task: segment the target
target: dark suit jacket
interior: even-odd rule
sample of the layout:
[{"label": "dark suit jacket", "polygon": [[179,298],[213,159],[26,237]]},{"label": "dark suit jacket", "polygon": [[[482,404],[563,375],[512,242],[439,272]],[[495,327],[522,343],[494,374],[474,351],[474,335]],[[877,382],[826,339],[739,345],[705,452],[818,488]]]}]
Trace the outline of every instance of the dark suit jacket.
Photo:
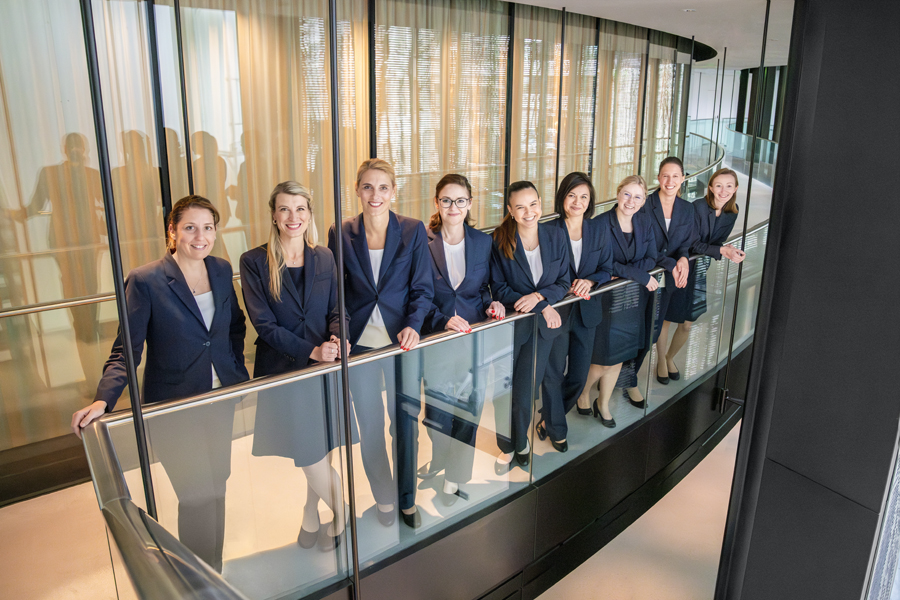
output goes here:
[{"label": "dark suit jacket", "polygon": [[[171,254],[166,253],[165,257],[131,271],[126,279],[125,292],[134,358],[140,363],[145,340],[147,344],[147,356],[144,374],[143,401],[149,403],[200,394],[212,390],[212,365],[224,387],[249,379],[244,363],[243,348],[246,329],[244,313],[239,306],[232,282],[232,267],[226,260],[209,256],[205,260],[215,303],[215,314],[209,330],[180,269]],[[121,336],[117,336],[102,376],[95,399],[106,401],[110,412],[127,383],[124,353]]]},{"label": "dark suit jacket", "polygon": [[739,213],[727,213],[723,212],[717,218],[714,210],[709,207],[704,197],[692,202],[695,213],[695,228],[697,234],[692,246],[692,252],[704,254],[717,260],[721,259],[720,248],[731,234]]},{"label": "dark suit jacket", "polygon": [[337,279],[335,263],[331,251],[321,245],[314,248],[306,246],[304,250],[303,292],[302,299],[287,269],[283,272],[281,302],[276,302],[269,289],[270,277],[267,259],[267,244],[243,253],[240,262],[241,284],[245,304],[251,322],[258,333],[254,375],[256,377],[302,368],[310,363],[310,355],[314,348],[329,340],[331,335],[339,336],[339,316],[337,308]]},{"label": "dark suit jacket", "polygon": [[666,269],[666,286],[674,286],[674,280],[670,275],[680,257],[688,258],[691,246],[696,235],[695,228],[695,215],[694,210],[690,203],[679,197],[675,199],[670,226],[667,231],[661,202],[657,191],[649,195],[648,199],[639,212],[646,214],[653,227],[657,247],[658,265]]},{"label": "dark suit jacket", "polygon": [[465,277],[456,290],[452,286],[449,276],[441,233],[428,230],[429,248],[431,256],[434,290],[433,306],[426,323],[432,332],[443,330],[451,317],[456,314],[471,324],[487,320],[486,312],[492,302],[490,291],[490,261],[492,241],[489,235],[465,225]]},{"label": "dark suit jacket", "polygon": [[649,222],[648,216],[639,212],[634,215],[632,219],[634,235],[634,249],[630,250],[616,216],[616,210],[612,209],[594,218],[607,233],[613,255],[613,275],[621,278],[633,280],[645,285],[650,281],[649,271],[656,267],[658,262],[657,245],[653,228]]},{"label": "dark suit jacket", "polygon": [[542,337],[547,338],[555,337],[563,328],[552,330],[547,328],[545,320],[540,314],[544,308],[561,300],[570,289],[569,258],[570,253],[566,240],[568,236],[557,227],[541,222],[538,226],[539,242],[543,273],[536,286],[533,281],[531,272],[521,240],[516,233],[516,247],[513,259],[508,259],[497,246],[496,241],[492,244],[491,271],[491,287],[494,298],[505,305],[508,311],[514,311],[513,305],[520,297],[535,292],[542,294],[547,300],[538,302],[531,312],[538,315],[538,322]]},{"label": "dark suit jacket", "polygon": [[[584,219],[582,226],[582,252],[577,272],[571,243],[563,216],[558,218],[548,222],[548,225],[555,225],[563,232],[569,252],[569,276],[571,281],[578,279],[584,279],[593,281],[596,287],[610,281],[612,270],[612,250],[608,233],[598,222],[591,219]],[[586,328],[595,327],[602,319],[603,311],[599,301],[599,297],[595,296],[589,300],[583,301],[570,305],[570,318],[577,318]]]},{"label": "dark suit jacket", "polygon": [[[349,338],[354,349],[377,303],[380,310],[388,333],[393,343],[397,343],[397,335],[405,326],[420,332],[430,310],[434,294],[426,231],[423,222],[390,212],[385,246],[377,286],[375,284],[368,252],[363,214],[343,220],[341,230],[344,253],[345,285],[345,299],[347,310],[351,317]],[[335,225],[329,231],[328,247],[335,252]]]}]

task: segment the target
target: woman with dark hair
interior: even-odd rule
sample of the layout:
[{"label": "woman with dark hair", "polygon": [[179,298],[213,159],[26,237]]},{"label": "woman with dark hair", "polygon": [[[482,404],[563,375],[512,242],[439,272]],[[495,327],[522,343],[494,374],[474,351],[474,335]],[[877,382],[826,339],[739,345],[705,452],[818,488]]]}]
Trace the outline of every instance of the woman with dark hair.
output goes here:
[{"label": "woman with dark hair", "polygon": [[[659,188],[649,196],[641,211],[646,214],[653,228],[657,245],[658,265],[666,270],[664,282],[657,294],[657,304],[655,312],[647,317],[653,334],[634,361],[634,370],[624,395],[632,405],[644,409],[645,401],[638,388],[637,377],[645,357],[653,344],[657,344],[657,356],[666,356],[666,340],[659,336],[670,299],[675,288],[685,288],[690,269],[689,252],[695,236],[693,207],[678,195],[684,180],[683,164],[677,157],[671,156],[661,160],[658,176]],[[656,375],[660,383],[668,383],[669,377],[668,372],[665,378]],[[678,373],[673,373],[674,379],[679,377]],[[650,302],[651,313],[653,307]]]},{"label": "woman with dark hair", "polygon": [[[139,363],[146,343],[147,357],[143,382],[143,402],[152,403],[200,394],[249,379],[243,356],[245,320],[232,284],[232,270],[229,262],[209,255],[215,242],[219,213],[209,201],[197,195],[179,199],[168,216],[167,253],[163,258],[131,271],[124,282],[133,355]],[[147,423],[155,455],[160,459],[179,499],[178,529],[180,541],[216,570],[221,571],[225,520],[224,502],[226,481],[229,477],[234,407],[238,400],[212,403],[195,409],[163,415]],[[127,384],[124,349],[120,334],[105,365],[93,404],[74,413],[71,424],[75,434],[105,412],[111,412]]]},{"label": "woman with dark hair", "polygon": [[[350,317],[349,338],[352,353],[359,353],[395,344],[407,351],[414,349],[419,341],[421,329],[431,308],[434,293],[425,226],[421,221],[398,215],[389,209],[397,190],[394,168],[385,161],[377,158],[364,161],[357,171],[356,192],[362,204],[362,213],[342,221],[339,232],[334,225],[329,232],[329,248],[334,251],[337,234],[343,238],[345,277],[345,302]],[[414,529],[422,522],[415,503],[419,392],[413,381],[408,387],[412,394],[395,394],[398,378],[415,377],[415,369],[405,369],[402,355],[398,361],[380,360],[356,366],[351,370],[350,389],[359,423],[363,464],[375,497],[377,517],[384,526],[391,526],[395,520],[395,490],[385,442],[384,407],[381,395],[381,381],[383,376],[387,399],[387,411],[396,428],[399,501],[403,522]]]},{"label": "woman with dark hair", "polygon": [[716,171],[711,177],[705,197],[692,202],[695,213],[695,228],[697,235],[692,246],[692,251],[706,256],[697,259],[689,275],[685,288],[675,290],[669,303],[660,335],[660,340],[667,340],[670,323],[678,323],[664,360],[660,360],[658,366],[658,377],[662,383],[668,378],[679,380],[680,373],[674,359],[688,340],[692,325],[707,309],[707,290],[706,275],[711,259],[719,260],[724,257],[736,264],[743,261],[746,253],[732,246],[723,245],[732,232],[739,212],[736,202],[736,193],[738,186],[737,174],[731,169],[723,168]]},{"label": "woman with dark hair", "polygon": [[[258,335],[253,377],[289,372],[317,362],[330,362],[340,359],[339,320],[337,309],[337,274],[332,252],[318,244],[310,192],[297,182],[288,181],[276,185],[269,197],[270,226],[268,243],[244,253],[240,261],[241,282],[245,304],[252,324]],[[340,476],[330,463],[327,454],[341,443],[335,416],[339,412],[321,376],[259,392],[254,430],[253,455],[290,457],[303,471],[307,482],[306,504],[297,544],[310,549],[318,541],[321,549],[328,551],[340,542],[345,520]],[[332,512],[335,519],[320,533],[318,503],[321,498]]]},{"label": "woman with dark hair", "polygon": [[[512,390],[510,436],[506,438],[498,432],[498,443],[501,453],[494,468],[499,475],[505,472],[514,458],[523,467],[530,463],[530,446],[527,435],[531,403],[543,380],[554,338],[561,332],[562,319],[552,304],[562,299],[570,289],[569,256],[565,233],[555,226],[539,223],[541,215],[541,199],[534,185],[526,180],[509,185],[507,197],[507,213],[500,225],[493,233],[494,240],[491,263],[492,295],[508,308],[522,313],[531,312],[538,316],[539,338],[532,340],[533,324],[530,319],[516,322],[514,337],[514,363]],[[567,450],[567,441],[557,440],[560,452]],[[530,384],[534,372],[534,389]]]},{"label": "woman with dark hair", "polygon": [[[541,440],[548,435],[554,448],[562,452],[558,439],[565,440],[567,432],[566,415],[579,398],[587,380],[596,330],[603,317],[601,297],[589,297],[590,291],[610,280],[612,268],[612,251],[607,233],[593,217],[596,202],[594,187],[585,173],[572,172],[563,179],[556,193],[554,209],[560,216],[547,224],[555,225],[564,232],[569,254],[569,276],[572,282],[570,290],[584,301],[563,306],[560,311],[564,322],[563,333],[554,339],[545,380],[541,421],[535,428]],[[578,408],[579,414],[591,415],[591,407],[586,403]]]},{"label": "woman with dark hair", "polygon": [[657,289],[657,281],[649,273],[657,264],[656,242],[653,230],[647,218],[640,210],[646,200],[646,184],[641,176],[633,175],[622,180],[617,189],[617,206],[593,219],[605,233],[613,254],[613,277],[632,280],[641,286],[635,293],[634,283],[599,295],[601,311],[605,317],[596,332],[588,377],[578,402],[580,407],[588,404],[590,391],[599,379],[599,396],[592,406],[593,413],[605,427],[614,428],[616,423],[609,409],[609,402],[624,361],[634,358],[640,350],[646,336],[646,310],[649,294]]},{"label": "woman with dark hair", "polygon": [[[440,179],[435,188],[434,211],[429,223],[428,233],[434,288],[433,306],[425,325],[431,331],[449,330],[466,333],[471,331],[471,325],[487,318],[502,319],[505,315],[505,305],[490,298],[490,260],[492,243],[490,236],[472,227],[470,208],[473,202],[471,186],[465,176],[449,173]],[[459,338],[425,350],[424,366],[429,387],[468,392],[465,398],[450,397],[447,392],[433,394],[448,400],[439,407],[432,403],[426,403],[424,422],[429,425],[427,431],[432,441],[432,460],[418,472],[421,478],[428,479],[445,470],[444,481],[440,496],[444,504],[449,506],[457,502],[459,485],[472,479],[475,437],[484,399],[484,365],[473,364],[472,344],[479,342],[470,338]],[[471,387],[463,384],[464,375],[471,380]]]}]

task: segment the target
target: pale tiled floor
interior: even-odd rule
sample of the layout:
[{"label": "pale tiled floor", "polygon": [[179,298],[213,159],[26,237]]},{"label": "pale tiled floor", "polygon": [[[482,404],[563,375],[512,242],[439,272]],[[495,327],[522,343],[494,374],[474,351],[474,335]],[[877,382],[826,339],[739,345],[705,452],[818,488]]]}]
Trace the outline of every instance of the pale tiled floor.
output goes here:
[{"label": "pale tiled floor", "polygon": [[539,598],[544,600],[705,600],[713,598],[735,461],[740,423],[738,423],[720,444],[670,492],[620,535]]},{"label": "pale tiled floor", "polygon": [[99,509],[92,484],[87,483],[3,508],[0,514],[0,597],[27,600],[89,599],[104,600],[117,598],[103,518]]}]

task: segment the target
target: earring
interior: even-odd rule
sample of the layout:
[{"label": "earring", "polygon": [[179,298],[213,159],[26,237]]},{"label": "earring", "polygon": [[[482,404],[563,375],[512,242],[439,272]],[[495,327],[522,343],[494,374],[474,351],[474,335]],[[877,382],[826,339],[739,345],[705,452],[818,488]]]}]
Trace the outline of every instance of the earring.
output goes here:
[{"label": "earring", "polygon": [[273,224],[276,224],[277,226],[277,222],[274,220],[273,219]]}]

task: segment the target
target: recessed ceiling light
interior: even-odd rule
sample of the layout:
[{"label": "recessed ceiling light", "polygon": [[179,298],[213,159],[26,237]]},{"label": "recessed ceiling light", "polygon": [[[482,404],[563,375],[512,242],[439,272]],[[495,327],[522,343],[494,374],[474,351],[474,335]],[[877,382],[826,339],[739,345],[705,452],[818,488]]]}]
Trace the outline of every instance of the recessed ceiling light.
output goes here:
[{"label": "recessed ceiling light", "polygon": [[689,9],[683,9],[683,12],[691,13],[696,12],[696,9],[692,9],[688,8]]}]

